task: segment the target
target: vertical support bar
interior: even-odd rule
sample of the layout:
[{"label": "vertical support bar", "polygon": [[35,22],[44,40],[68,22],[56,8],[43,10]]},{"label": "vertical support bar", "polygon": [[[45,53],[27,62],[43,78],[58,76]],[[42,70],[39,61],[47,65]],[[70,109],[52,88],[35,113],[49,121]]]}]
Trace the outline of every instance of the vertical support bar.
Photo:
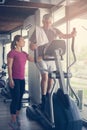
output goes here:
[{"label": "vertical support bar", "polygon": [[57,71],[58,71],[60,76],[59,81],[60,86],[64,93],[64,94],[68,94],[67,87],[65,84],[64,73],[62,69],[61,63],[60,59],[61,60],[59,52],[59,50],[55,50],[55,56],[56,60],[55,60]]},{"label": "vertical support bar", "polygon": [[[69,34],[70,30],[70,25],[69,16],[68,18],[69,14],[68,16],[69,10],[69,6],[70,0],[66,0],[66,15],[65,13],[66,17],[66,34]],[[69,59],[69,39],[67,37],[66,44],[67,42],[66,51],[66,59],[67,63],[66,66],[67,70],[66,70],[68,74]],[[68,78],[66,83],[67,89],[68,92]]]}]

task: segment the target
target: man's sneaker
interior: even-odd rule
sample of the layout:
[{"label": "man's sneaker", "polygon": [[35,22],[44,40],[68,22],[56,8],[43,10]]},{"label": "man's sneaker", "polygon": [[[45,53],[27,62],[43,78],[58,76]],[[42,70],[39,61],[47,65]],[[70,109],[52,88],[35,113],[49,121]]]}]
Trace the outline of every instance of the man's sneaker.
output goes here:
[{"label": "man's sneaker", "polygon": [[18,126],[21,126],[20,120],[18,116],[17,115],[16,119]]},{"label": "man's sneaker", "polygon": [[18,130],[19,127],[18,126],[17,122],[12,122],[12,120],[9,124],[10,127],[14,130]]}]

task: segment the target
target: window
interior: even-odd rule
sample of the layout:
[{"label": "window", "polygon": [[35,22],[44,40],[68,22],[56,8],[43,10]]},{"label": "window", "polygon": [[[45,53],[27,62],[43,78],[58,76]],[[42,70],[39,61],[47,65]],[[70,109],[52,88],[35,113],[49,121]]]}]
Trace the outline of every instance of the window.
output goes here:
[{"label": "window", "polygon": [[22,35],[23,37],[28,35],[27,30],[23,29],[22,30]]},{"label": "window", "polygon": [[21,30],[20,30],[13,32],[11,35],[11,40],[13,40],[14,36],[17,35],[21,35]]},{"label": "window", "polygon": [[[82,89],[84,93],[84,101],[83,99],[84,103],[86,103],[87,105],[87,19],[81,19],[77,18],[79,19],[75,19],[71,21],[71,28],[76,27],[77,33],[77,35],[75,39],[75,51],[77,60],[76,62],[71,69],[71,71],[73,75],[73,78],[72,76],[71,81],[73,88],[77,90]],[[70,54],[70,56],[70,62],[72,59]]]},{"label": "window", "polygon": [[53,13],[53,22],[55,22],[65,17],[65,7],[63,7],[59,9],[54,12]]}]

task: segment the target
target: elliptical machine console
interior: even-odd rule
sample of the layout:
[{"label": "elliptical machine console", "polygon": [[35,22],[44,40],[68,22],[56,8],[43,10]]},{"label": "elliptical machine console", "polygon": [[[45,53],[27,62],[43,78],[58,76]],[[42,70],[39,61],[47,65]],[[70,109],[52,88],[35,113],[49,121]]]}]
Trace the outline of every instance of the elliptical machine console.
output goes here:
[{"label": "elliptical machine console", "polygon": [[[78,108],[74,101],[69,97],[67,87],[65,84],[65,77],[66,79],[69,75],[68,74],[63,72],[61,64],[61,60],[63,55],[65,54],[66,50],[66,45],[64,40],[55,40],[50,44],[48,44],[48,45],[44,47],[43,55],[43,59],[46,60],[54,60],[55,62],[56,67],[56,71],[54,72],[50,72],[49,74],[50,78],[54,79],[54,82],[53,87],[48,97],[45,110],[43,113],[37,106],[33,105],[35,104],[31,105],[31,104],[27,107],[26,112],[28,117],[32,119],[34,119],[38,121],[42,124],[48,129],[63,130],[82,130],[82,122]],[[56,86],[56,80],[58,80],[59,84],[58,88],[56,92],[54,91]],[[37,61],[36,59],[35,61]]]}]

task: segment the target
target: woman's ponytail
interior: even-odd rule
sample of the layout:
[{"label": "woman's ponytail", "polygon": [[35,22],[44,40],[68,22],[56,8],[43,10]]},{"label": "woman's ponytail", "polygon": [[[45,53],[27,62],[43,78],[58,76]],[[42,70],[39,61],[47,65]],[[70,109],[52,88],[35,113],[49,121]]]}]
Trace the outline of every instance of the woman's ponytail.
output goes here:
[{"label": "woman's ponytail", "polygon": [[16,48],[16,42],[17,42],[21,39],[19,38],[23,36],[19,35],[16,35],[14,38],[14,39],[11,44],[11,50]]}]

